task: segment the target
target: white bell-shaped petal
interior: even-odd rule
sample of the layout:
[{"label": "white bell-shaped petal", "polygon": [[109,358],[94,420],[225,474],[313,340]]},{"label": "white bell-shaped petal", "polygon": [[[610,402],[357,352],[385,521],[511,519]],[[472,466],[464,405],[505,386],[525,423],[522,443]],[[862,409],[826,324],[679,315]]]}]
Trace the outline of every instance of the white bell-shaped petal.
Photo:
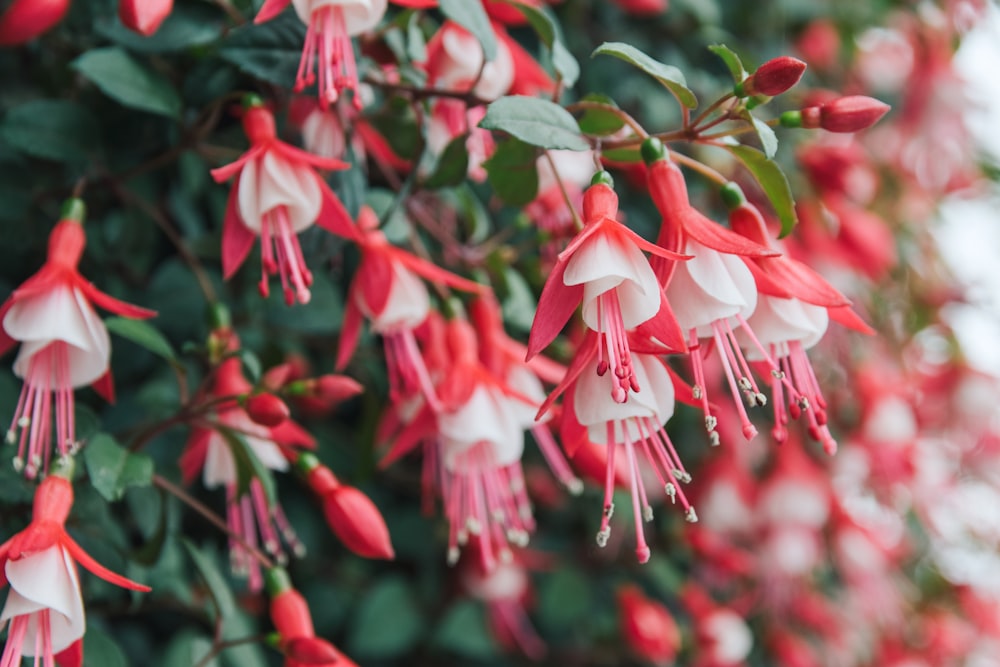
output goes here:
[{"label": "white bell-shaped petal", "polygon": [[[777,346],[776,357],[788,356],[788,342],[798,341],[807,349],[817,343],[825,333],[829,320],[828,312],[826,308],[805,303],[797,299],[787,299],[761,295],[754,312],[748,321],[759,342],[769,351],[771,345]],[[762,360],[763,356],[758,349],[740,328],[737,332],[737,337],[744,350],[747,359],[753,361]]]},{"label": "white bell-shaped petal", "polygon": [[374,28],[385,14],[387,7],[387,0],[292,0],[296,12],[301,20],[308,25],[311,21],[313,13],[324,7],[339,7],[343,13],[346,26],[346,34],[352,36],[366,32]]},{"label": "white bell-shaped petal", "polygon": [[[54,653],[60,652],[82,637],[85,630],[85,615],[75,563],[63,547],[56,545],[45,550],[17,560],[9,560],[4,568],[10,587],[10,591],[0,617],[0,623],[4,623],[15,617],[30,614],[49,609],[52,649]],[[20,650],[24,656],[35,656],[36,637],[38,633],[38,616],[33,616],[29,625]]]},{"label": "white bell-shaped petal", "polygon": [[286,208],[293,232],[298,233],[310,227],[315,221],[322,207],[322,195],[317,174],[307,165],[290,162],[273,151],[267,151],[263,157],[247,162],[241,174],[237,196],[240,215],[245,225],[256,233],[260,234],[263,217],[280,205]]},{"label": "white bell-shaped petal", "polygon": [[616,289],[621,310],[623,326],[627,329],[633,328],[655,316],[661,306],[661,294],[658,281],[645,256],[635,244],[627,240],[620,241],[606,234],[596,233],[580,246],[567,263],[563,278],[564,285],[584,284],[583,317],[587,326],[596,331],[604,331],[598,313],[598,297],[609,290]]},{"label": "white bell-shaped petal", "polygon": [[626,438],[632,441],[641,440],[646,431],[640,430],[637,420],[652,419],[657,426],[665,424],[674,412],[674,389],[668,373],[662,363],[653,356],[641,354],[632,354],[633,369],[640,391],[636,393],[629,392],[627,401],[619,403],[612,399],[610,379],[596,375],[597,362],[596,357],[581,373],[574,389],[574,412],[580,424],[587,427],[590,440],[598,444],[607,444],[607,422],[613,423],[615,442],[623,442]]},{"label": "white bell-shaped petal", "polygon": [[756,504],[757,517],[762,525],[783,525],[792,524],[812,527],[818,529],[823,526],[829,516],[830,508],[828,497],[822,490],[807,480],[786,477],[765,486]]},{"label": "white bell-shaped petal", "polygon": [[718,252],[689,239],[684,250],[685,254],[693,255],[692,259],[678,263],[666,293],[667,298],[682,330],[696,329],[699,337],[712,335],[711,323],[720,320],[729,320],[731,325],[735,325],[733,318],[738,315],[747,318],[753,313],[757,303],[757,292],[753,277],[749,270],[738,256]]},{"label": "white bell-shaped petal", "polygon": [[521,429],[527,429],[551,419],[551,412],[547,413],[542,420],[536,423],[535,416],[539,408],[546,399],[546,395],[543,385],[526,364],[514,364],[508,372],[506,380],[507,386],[515,392],[526,398],[531,399],[530,403],[515,397],[510,398],[512,412]]},{"label": "white bell-shaped petal", "polygon": [[462,574],[463,585],[471,596],[483,601],[506,600],[521,600],[531,583],[524,568],[513,563],[501,562],[493,570],[485,574],[474,568],[466,568]]},{"label": "white bell-shaped petal", "polygon": [[474,390],[468,401],[456,411],[442,414],[437,421],[442,441],[442,450],[446,467],[450,470],[455,470],[459,455],[479,443],[488,443],[492,448],[492,462],[499,466],[508,465],[519,460],[523,451],[524,438],[522,429],[510,405],[510,399],[494,388],[479,384]]},{"label": "white bell-shaped petal", "polygon": [[370,320],[373,331],[380,334],[390,334],[419,326],[426,318],[430,310],[430,301],[427,289],[421,278],[398,262],[392,262],[393,278],[388,288],[389,292],[385,306],[380,313],[373,313],[358,291],[357,304],[362,313]]},{"label": "white bell-shaped petal", "polygon": [[514,81],[514,69],[513,60],[507,47],[502,41],[497,41],[497,50],[495,58],[484,65],[482,48],[477,39],[470,33],[454,24],[449,24],[442,35],[442,47],[444,56],[436,64],[436,71],[432,72],[437,86],[448,89],[467,89],[472,83],[476,82],[473,92],[482,99],[493,100],[505,94]]},{"label": "white bell-shaped petal", "polygon": [[[218,414],[218,420],[227,427],[242,436],[252,452],[264,467],[273,470],[284,471],[288,469],[288,462],[272,439],[268,428],[252,421],[243,409],[232,409]],[[203,482],[207,489],[235,484],[238,479],[236,464],[230,445],[224,437],[216,431],[209,436],[203,474]]]},{"label": "white bell-shaped petal", "polygon": [[308,114],[302,124],[301,131],[304,146],[309,152],[322,157],[338,159],[342,158],[346,151],[346,137],[344,129],[337,115],[331,110],[315,109]]},{"label": "white bell-shaped petal", "polygon": [[107,372],[110,358],[110,341],[107,329],[84,295],[68,285],[57,285],[51,289],[18,301],[10,308],[3,321],[3,328],[12,339],[23,341],[14,365],[14,373],[24,379],[27,375],[31,359],[37,354],[50,354],[52,350],[45,351],[51,342],[60,341],[66,344],[66,368],[61,368],[55,361],[63,362],[53,356],[50,383],[60,389],[67,378],[70,387],[89,385]]}]

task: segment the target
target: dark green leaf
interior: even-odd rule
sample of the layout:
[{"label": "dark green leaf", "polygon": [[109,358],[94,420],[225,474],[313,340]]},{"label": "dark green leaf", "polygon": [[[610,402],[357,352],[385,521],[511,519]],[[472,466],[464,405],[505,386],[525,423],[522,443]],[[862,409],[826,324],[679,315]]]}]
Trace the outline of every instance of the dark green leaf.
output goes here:
[{"label": "dark green leaf", "polygon": [[220,51],[221,57],[249,75],[282,86],[288,87],[294,82],[299,64],[305,33],[305,27],[294,12],[285,12],[270,21],[259,25],[247,25],[234,30],[224,42]]},{"label": "dark green leaf", "polygon": [[556,41],[552,48],[552,64],[557,73],[562,77],[563,84],[568,87],[572,87],[578,81],[580,74],[580,67],[578,62],[561,41]]},{"label": "dark green leaf", "polygon": [[164,502],[160,491],[153,487],[132,487],[125,494],[125,499],[135,519],[137,525],[142,532],[147,541],[140,547],[132,551],[131,559],[143,565],[152,566],[159,560],[168,535],[168,503]]},{"label": "dark green leaf", "polygon": [[28,155],[65,162],[77,162],[86,160],[89,154],[94,151],[97,134],[97,124],[88,109],[68,100],[33,100],[15,107],[9,111],[0,123],[0,137],[12,147]]},{"label": "dark green leaf", "polygon": [[214,556],[203,551],[186,538],[182,538],[181,541],[188,553],[197,570],[208,589],[220,617],[224,619],[230,616],[236,608],[233,593],[226,581],[226,579],[218,567]]},{"label": "dark green leaf", "polygon": [[[190,630],[186,630],[179,633],[172,639],[166,650],[160,663],[161,667],[190,667],[198,664],[212,649],[212,641],[209,637],[197,634]],[[204,664],[204,667],[218,667],[218,661],[214,658]]]},{"label": "dark green leaf", "polygon": [[755,117],[751,116],[751,121],[761,143],[765,156],[769,159],[773,158],[777,152],[778,144],[778,140],[776,135],[772,128],[766,123]]},{"label": "dark green leaf", "polygon": [[504,131],[529,144],[550,149],[588,150],[591,146],[580,134],[576,121],[566,109],[550,101],[526,96],[507,96],[499,99],[490,104],[480,126],[487,129]]},{"label": "dark green leaf", "polygon": [[676,97],[681,104],[691,109],[696,108],[698,104],[697,99],[693,92],[688,88],[684,75],[678,68],[659,62],[631,45],[619,42],[606,42],[592,52],[591,57],[599,55],[610,55],[632,64],[659,81]]},{"label": "dark green leaf", "polygon": [[612,111],[618,107],[611,98],[600,94],[589,94],[581,101],[590,102],[597,102],[611,108],[606,109],[596,108],[589,108],[585,110],[578,120],[578,124],[582,132],[589,135],[605,136],[613,134],[622,128],[625,124],[620,115]]},{"label": "dark green leaf", "polygon": [[466,146],[468,135],[463,134],[451,140],[439,158],[434,171],[423,184],[424,188],[435,189],[459,185],[464,181],[468,170],[468,152]]},{"label": "dark green leaf", "polygon": [[162,75],[139,62],[122,49],[116,46],[88,51],[72,62],[72,67],[90,80],[107,95],[127,107],[176,118],[180,115],[182,105],[181,100],[170,81]]},{"label": "dark green leaf", "polygon": [[424,624],[423,616],[415,601],[410,585],[400,576],[383,579],[367,592],[356,613],[348,640],[349,652],[353,656],[375,659],[390,658],[401,654],[413,647],[422,635]]},{"label": "dark green leaf", "polygon": [[310,286],[311,298],[308,306],[289,307],[277,293],[267,300],[265,315],[268,325],[305,334],[330,334],[339,330],[343,309],[342,297],[325,274],[320,272],[314,272],[314,283]]},{"label": "dark green leaf", "polygon": [[504,272],[505,293],[501,302],[503,318],[513,329],[526,333],[531,329],[537,307],[537,302],[529,284],[521,274],[512,267],[507,266]]},{"label": "dark green leaf", "polygon": [[510,139],[499,144],[491,157],[484,164],[490,184],[501,199],[512,206],[522,206],[533,200],[537,196],[538,186],[538,178],[536,162],[538,155],[538,149],[517,139]]},{"label": "dark green leaf", "polygon": [[415,159],[423,143],[421,135],[411,108],[405,101],[399,100],[390,106],[386,111],[370,116],[366,119],[387,142],[394,153],[405,159]]},{"label": "dark green leaf", "polygon": [[262,373],[262,368],[260,360],[256,354],[252,350],[244,349],[240,349],[239,354],[240,360],[248,378],[251,382],[256,384],[260,378]]},{"label": "dark green leaf", "polygon": [[168,340],[154,327],[146,321],[119,317],[112,317],[105,320],[105,325],[110,332],[128,339],[149,351],[171,362],[176,361],[176,354]]},{"label": "dark green leaf", "polygon": [[469,31],[480,43],[487,61],[492,61],[496,56],[498,48],[495,33],[484,8],[481,2],[471,2],[467,0],[439,0],[439,7],[443,14]]},{"label": "dark green leaf", "polygon": [[547,10],[522,3],[509,0],[504,0],[523,14],[537,34],[542,43],[550,50],[553,66],[567,87],[572,87],[579,78],[580,70],[579,65],[575,58],[566,48],[558,24]]},{"label": "dark green leaf", "polygon": [[406,26],[406,33],[407,55],[413,62],[425,62],[427,55],[425,37],[419,26],[420,14],[415,12],[411,14]]},{"label": "dark green leaf", "polygon": [[168,53],[212,43],[217,39],[223,24],[222,13],[206,4],[176,3],[169,16],[152,36],[145,37],[127,28],[119,21],[108,17],[98,22],[95,28],[99,34],[133,51],[145,53]]},{"label": "dark green leaf", "polygon": [[84,667],[127,667],[127,661],[121,650],[112,638],[99,630],[89,627],[84,638]]},{"label": "dark green leaf", "polygon": [[119,500],[123,495],[126,488],[133,486],[148,486],[151,482],[154,468],[152,459],[145,454],[133,453],[122,447],[108,434],[100,433],[90,439],[84,449],[83,454],[87,470],[91,483],[101,496],[110,502]]},{"label": "dark green leaf", "polygon": [[465,657],[477,659],[487,659],[496,655],[498,650],[497,644],[489,630],[482,605],[470,600],[462,600],[448,609],[434,635],[434,645]]},{"label": "dark green leaf", "polygon": [[742,162],[761,186],[772,205],[781,222],[781,231],[780,236],[784,236],[791,232],[797,222],[795,204],[788,181],[784,174],[778,165],[756,149],[745,146],[727,146],[726,148],[730,151]]},{"label": "dark green leaf", "polygon": [[587,579],[578,570],[568,567],[555,571],[542,582],[539,593],[539,614],[550,628],[565,628],[572,627],[588,614],[591,604],[591,587]]},{"label": "dark green leaf", "polygon": [[718,44],[707,47],[711,51],[721,58],[727,67],[735,83],[740,83],[746,78],[748,74],[743,65],[741,60],[737,54],[726,46],[722,44]]}]

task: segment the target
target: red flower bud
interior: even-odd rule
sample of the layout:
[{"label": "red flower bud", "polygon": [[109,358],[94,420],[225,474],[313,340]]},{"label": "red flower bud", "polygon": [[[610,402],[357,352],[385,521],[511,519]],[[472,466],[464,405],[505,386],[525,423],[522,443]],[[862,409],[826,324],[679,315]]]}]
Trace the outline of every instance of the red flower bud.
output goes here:
[{"label": "red flower bud", "polygon": [[[809,129],[821,128],[831,132],[842,133],[856,132],[870,127],[889,111],[890,106],[876,99],[865,96],[850,96],[838,98],[823,104],[802,109],[801,112],[789,112],[781,117],[782,125],[799,126]],[[794,117],[798,113],[799,117]]]},{"label": "red flower bud", "polygon": [[310,387],[314,397],[331,405],[336,404],[363,392],[362,385],[350,377],[339,375],[327,374],[313,380]]},{"label": "red flower bud", "polygon": [[335,663],[339,664],[342,654],[333,647],[329,642],[315,637],[296,637],[282,642],[281,649],[288,658],[303,665],[329,665]]},{"label": "red flower bud", "polygon": [[124,25],[135,32],[145,36],[149,36],[155,33],[163,22],[171,12],[173,7],[173,0],[119,0],[119,17]]},{"label": "red flower bud", "polygon": [[0,46],[10,46],[20,44],[31,40],[52,28],[64,17],[70,7],[70,0],[15,0],[0,19]]},{"label": "red flower bud", "polygon": [[293,588],[289,588],[276,594],[272,594],[269,613],[273,624],[283,640],[299,637],[310,637],[314,636],[313,624],[307,603],[301,594]]},{"label": "red flower bud", "polygon": [[768,61],[762,65],[752,74],[736,87],[736,94],[741,97],[760,95],[771,96],[776,96],[788,90],[800,80],[806,68],[806,63],[793,57],[783,56]]},{"label": "red flower bud", "polygon": [[255,423],[269,427],[275,427],[286,421],[290,416],[290,411],[287,405],[279,398],[273,394],[267,393],[261,393],[250,396],[246,401],[245,406],[247,413]]},{"label": "red flower bud", "polygon": [[390,560],[394,558],[394,552],[387,527],[379,510],[365,494],[353,487],[340,485],[322,498],[325,515],[330,528],[351,552],[363,557]]},{"label": "red flower bud", "polygon": [[672,664],[681,643],[680,632],[671,614],[664,606],[645,597],[639,589],[633,586],[629,586],[620,590],[618,596],[620,616],[620,630],[622,635],[632,652],[641,659],[658,666],[666,666]]}]

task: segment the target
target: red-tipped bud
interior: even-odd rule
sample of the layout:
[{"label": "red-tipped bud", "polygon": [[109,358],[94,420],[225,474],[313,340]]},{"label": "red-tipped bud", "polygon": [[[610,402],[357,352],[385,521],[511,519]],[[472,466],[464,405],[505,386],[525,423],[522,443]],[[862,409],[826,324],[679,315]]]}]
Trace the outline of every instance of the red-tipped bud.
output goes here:
[{"label": "red-tipped bud", "polygon": [[[275,568],[267,573],[268,592],[271,596],[269,615],[274,626],[283,640],[298,637],[311,637],[315,634],[308,605],[302,595],[292,587],[285,572],[280,568]],[[273,573],[279,573],[280,577],[275,577]],[[282,590],[278,590],[283,585],[287,587]]]},{"label": "red-tipped bud", "polygon": [[314,379],[310,384],[313,397],[327,403],[331,406],[353,397],[363,392],[363,386],[355,380],[349,377],[341,375],[327,374]]},{"label": "red-tipped bud", "polygon": [[149,36],[155,33],[171,12],[173,7],[173,0],[119,0],[119,18],[126,27],[144,36]]},{"label": "red-tipped bud", "polygon": [[747,97],[759,95],[770,96],[776,96],[786,91],[795,85],[801,78],[806,68],[806,63],[793,57],[787,56],[783,56],[767,61],[735,88],[735,94],[740,97]]},{"label": "red-tipped bud", "polygon": [[246,136],[254,145],[274,139],[277,135],[274,115],[269,109],[265,107],[259,97],[249,95],[244,104],[246,108],[243,118],[243,125]]},{"label": "red-tipped bud", "polygon": [[629,585],[618,592],[620,631],[622,636],[633,653],[639,658],[652,664],[665,667],[672,664],[681,643],[681,636],[677,625],[670,613],[663,605],[647,598],[639,589]]},{"label": "red-tipped bud", "polygon": [[83,639],[78,639],[62,651],[54,655],[58,667],[82,667],[83,663]]},{"label": "red-tipped bud", "polygon": [[286,421],[290,416],[290,411],[287,405],[278,397],[270,393],[261,393],[250,396],[245,403],[246,412],[255,423],[269,427],[275,427]]},{"label": "red-tipped bud", "polygon": [[281,642],[280,649],[288,658],[302,665],[327,665],[340,664],[341,653],[334,648],[329,642],[315,637],[297,637]]},{"label": "red-tipped bud", "polygon": [[325,517],[331,529],[349,550],[362,557],[390,560],[395,557],[387,526],[379,510],[365,494],[353,487],[340,485],[322,498]]},{"label": "red-tipped bud", "polygon": [[865,96],[849,96],[838,98],[818,106],[807,107],[799,111],[787,112],[781,116],[781,125],[788,127],[801,127],[809,129],[821,128],[828,131],[838,133],[853,133],[870,127],[889,111],[890,106],[876,99]]},{"label": "red-tipped bud", "polygon": [[0,19],[0,46],[9,46],[21,44],[35,38],[55,26],[66,14],[70,5],[70,0],[14,0]]}]

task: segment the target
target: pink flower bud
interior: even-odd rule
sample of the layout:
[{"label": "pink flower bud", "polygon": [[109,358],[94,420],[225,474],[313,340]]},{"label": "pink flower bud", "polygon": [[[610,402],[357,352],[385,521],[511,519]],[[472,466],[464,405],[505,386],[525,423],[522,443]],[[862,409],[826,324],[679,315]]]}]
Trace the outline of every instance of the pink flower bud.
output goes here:
[{"label": "pink flower bud", "polygon": [[261,393],[249,397],[246,401],[245,408],[251,419],[258,424],[269,427],[275,427],[286,421],[290,416],[290,411],[287,405],[279,398],[273,394],[267,393]]},{"label": "pink flower bud", "polygon": [[859,131],[870,127],[889,111],[890,106],[876,99],[865,96],[850,96],[839,98],[816,107],[809,107],[801,110],[801,126],[808,129],[821,128],[831,132],[842,133],[850,133]]},{"label": "pink flower bud", "polygon": [[636,587],[630,585],[620,590],[618,596],[621,635],[634,655],[647,662],[664,667],[672,664],[681,643],[681,636],[676,623],[668,610],[661,604],[649,599]]},{"label": "pink flower bud", "polygon": [[313,392],[313,397],[326,403],[331,406],[362,393],[363,387],[355,380],[349,377],[341,375],[327,374],[313,380],[310,387]]},{"label": "pink flower bud", "polygon": [[171,12],[173,7],[173,0],[120,0],[119,7],[119,18],[126,27],[144,36],[149,36],[155,33],[163,22]]},{"label": "pink flower bud", "polygon": [[641,16],[654,16],[664,13],[669,8],[669,0],[617,0],[617,3],[624,12],[634,15]]},{"label": "pink flower bud", "polygon": [[806,68],[806,63],[793,57],[783,56],[768,61],[762,65],[752,74],[740,84],[737,85],[737,95],[742,97],[759,95],[776,96],[788,90],[800,80]]},{"label": "pink flower bud", "polygon": [[394,552],[387,527],[379,510],[365,494],[353,487],[341,485],[323,497],[323,508],[329,526],[346,547],[361,557],[390,560],[394,558]]},{"label": "pink flower bud", "polygon": [[21,44],[31,40],[52,28],[64,17],[70,7],[70,0],[15,0],[0,18],[0,46],[9,46]]}]

